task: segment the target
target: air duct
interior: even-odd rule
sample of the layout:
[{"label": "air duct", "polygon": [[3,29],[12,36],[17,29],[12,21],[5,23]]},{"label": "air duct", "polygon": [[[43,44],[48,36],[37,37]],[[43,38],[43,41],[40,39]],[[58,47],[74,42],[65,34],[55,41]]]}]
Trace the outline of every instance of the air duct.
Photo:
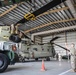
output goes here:
[{"label": "air duct", "polygon": [[41,35],[43,35],[51,33],[55,33],[65,31],[69,30],[76,29],[76,25],[72,26],[61,28],[51,30],[42,32],[35,33],[31,35],[31,39],[34,40],[34,36]]}]

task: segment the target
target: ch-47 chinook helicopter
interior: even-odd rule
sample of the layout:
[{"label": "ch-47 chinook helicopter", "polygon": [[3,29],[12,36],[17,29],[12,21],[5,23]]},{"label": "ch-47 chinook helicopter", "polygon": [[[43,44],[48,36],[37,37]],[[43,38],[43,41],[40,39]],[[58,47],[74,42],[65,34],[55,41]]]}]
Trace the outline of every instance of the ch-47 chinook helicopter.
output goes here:
[{"label": "ch-47 chinook helicopter", "polygon": [[24,44],[22,42],[22,46],[20,54],[19,52],[21,59],[21,61],[25,61],[25,57],[27,59],[33,59],[38,60],[40,58],[46,58],[47,61],[51,60],[50,59],[50,57],[54,57],[56,54],[54,47],[52,42],[60,37],[56,37],[52,39],[52,41],[51,39],[49,43],[38,44],[32,43],[34,44],[28,44],[30,45]]}]

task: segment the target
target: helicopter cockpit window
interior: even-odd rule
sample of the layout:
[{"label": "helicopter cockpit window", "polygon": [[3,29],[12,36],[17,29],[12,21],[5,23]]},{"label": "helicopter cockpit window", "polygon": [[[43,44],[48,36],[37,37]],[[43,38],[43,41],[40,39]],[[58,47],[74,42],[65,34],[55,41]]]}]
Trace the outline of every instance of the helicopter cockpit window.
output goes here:
[{"label": "helicopter cockpit window", "polygon": [[46,50],[49,51],[49,49]]},{"label": "helicopter cockpit window", "polygon": [[29,48],[27,48],[27,51],[29,51]]},{"label": "helicopter cockpit window", "polygon": [[33,50],[38,51],[38,49],[37,48],[33,48]]}]

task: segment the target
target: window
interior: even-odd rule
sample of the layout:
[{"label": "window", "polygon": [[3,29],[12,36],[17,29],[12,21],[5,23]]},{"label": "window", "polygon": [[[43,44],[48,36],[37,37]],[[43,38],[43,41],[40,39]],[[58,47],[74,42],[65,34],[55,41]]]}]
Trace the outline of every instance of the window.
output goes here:
[{"label": "window", "polygon": [[46,50],[49,51],[49,49]]},{"label": "window", "polygon": [[38,49],[37,48],[33,48],[33,50],[38,51]]},{"label": "window", "polygon": [[44,51],[44,49],[42,47],[42,51]]}]

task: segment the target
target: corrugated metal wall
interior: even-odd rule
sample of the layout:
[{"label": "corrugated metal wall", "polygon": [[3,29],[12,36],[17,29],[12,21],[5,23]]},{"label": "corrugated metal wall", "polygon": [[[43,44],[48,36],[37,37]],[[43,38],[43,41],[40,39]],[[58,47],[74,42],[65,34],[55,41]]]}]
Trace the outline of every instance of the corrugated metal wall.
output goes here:
[{"label": "corrugated metal wall", "polygon": [[49,36],[42,38],[42,43],[48,43],[52,38],[52,36]]},{"label": "corrugated metal wall", "polygon": [[42,42],[42,38],[38,36],[35,36],[35,40],[34,38],[35,43],[41,43]]},{"label": "corrugated metal wall", "polygon": [[69,49],[72,42],[73,43],[75,44],[75,49],[76,47],[76,32],[71,32],[69,33],[68,31],[67,36],[67,42]]},{"label": "corrugated metal wall", "polygon": [[[75,43],[76,45],[76,32],[64,32],[66,33],[57,34],[52,36],[44,37],[42,40],[43,43],[48,43],[52,38],[56,36],[59,36],[62,37],[58,39],[53,42],[64,47],[67,47],[69,50],[71,46],[71,43]],[[67,52],[63,49],[59,47],[54,45],[55,47],[55,49],[57,53],[61,53],[63,55],[67,54],[65,53]],[[67,42],[67,46],[66,44]]]}]

